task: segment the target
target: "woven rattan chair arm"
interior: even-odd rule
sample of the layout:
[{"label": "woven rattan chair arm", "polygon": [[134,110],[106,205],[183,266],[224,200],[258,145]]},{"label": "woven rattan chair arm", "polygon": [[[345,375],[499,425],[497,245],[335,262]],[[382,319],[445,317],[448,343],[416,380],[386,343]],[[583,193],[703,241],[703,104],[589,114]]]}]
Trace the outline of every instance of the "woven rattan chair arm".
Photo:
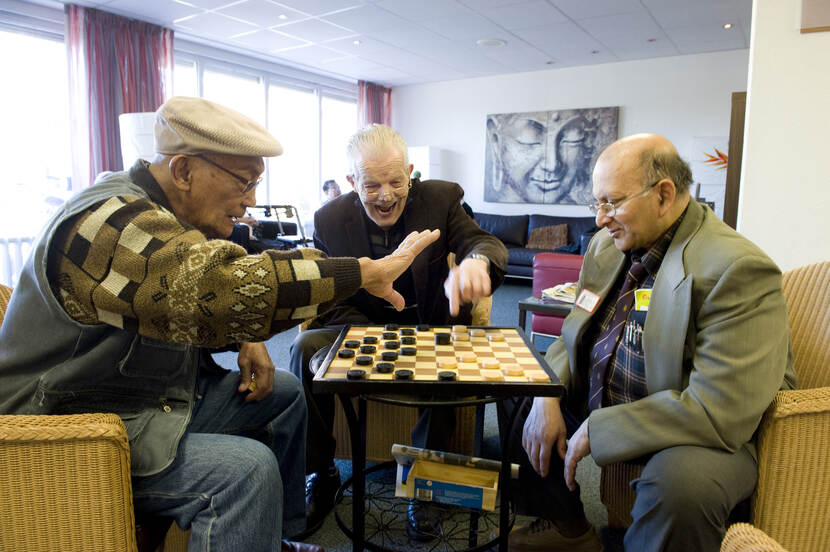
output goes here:
[{"label": "woven rattan chair arm", "polygon": [[736,523],[729,527],[721,546],[720,552],[788,552],[779,543],[767,535],[762,531],[751,525],[746,523]]}]

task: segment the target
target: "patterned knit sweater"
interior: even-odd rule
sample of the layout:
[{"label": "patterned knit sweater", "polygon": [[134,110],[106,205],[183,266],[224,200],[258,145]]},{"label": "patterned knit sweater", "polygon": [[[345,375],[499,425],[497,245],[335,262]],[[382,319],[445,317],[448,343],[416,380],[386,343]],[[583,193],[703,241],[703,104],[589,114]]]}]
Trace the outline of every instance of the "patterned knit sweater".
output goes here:
[{"label": "patterned knit sweater", "polygon": [[319,250],[267,251],[258,255],[248,255],[242,247],[224,240],[209,240],[199,231],[176,218],[164,194],[144,162],[139,162],[129,172],[130,179],[144,190],[149,197],[127,196],[111,197],[92,206],[64,222],[57,231],[49,249],[47,271],[52,290],[65,311],[76,321],[85,324],[107,324],[159,340],[214,347],[240,341],[260,341],[324,312],[334,304],[356,292],[360,285],[359,263],[353,258],[328,258]]}]

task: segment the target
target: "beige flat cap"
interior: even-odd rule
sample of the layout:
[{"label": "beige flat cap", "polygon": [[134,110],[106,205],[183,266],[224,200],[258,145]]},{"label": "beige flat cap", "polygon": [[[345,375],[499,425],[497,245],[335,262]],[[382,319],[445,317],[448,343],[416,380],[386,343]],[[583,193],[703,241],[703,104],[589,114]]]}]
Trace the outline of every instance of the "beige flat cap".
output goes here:
[{"label": "beige flat cap", "polygon": [[283,151],[281,144],[261,125],[248,117],[234,110],[201,98],[178,96],[174,96],[167,101],[157,110],[154,128],[155,152],[170,155],[180,154],[191,155],[207,153],[215,153],[254,157],[272,157],[281,155]]}]

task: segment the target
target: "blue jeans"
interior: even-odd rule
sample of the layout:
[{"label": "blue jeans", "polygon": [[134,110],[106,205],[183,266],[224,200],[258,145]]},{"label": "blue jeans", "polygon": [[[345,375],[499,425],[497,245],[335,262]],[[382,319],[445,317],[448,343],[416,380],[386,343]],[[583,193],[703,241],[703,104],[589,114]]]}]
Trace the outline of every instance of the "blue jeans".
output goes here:
[{"label": "blue jeans", "polygon": [[193,529],[188,549],[200,551],[244,550],[248,551],[280,551],[282,534],[293,535],[305,529],[304,477],[306,424],[306,409],[301,383],[287,371],[276,370],[272,394],[260,402],[244,403],[244,395],[237,392],[238,373],[200,375],[196,391],[196,402],[188,428],[180,443],[176,458],[170,466],[158,474],[133,478],[134,506],[137,512],[174,518],[179,527]]}]

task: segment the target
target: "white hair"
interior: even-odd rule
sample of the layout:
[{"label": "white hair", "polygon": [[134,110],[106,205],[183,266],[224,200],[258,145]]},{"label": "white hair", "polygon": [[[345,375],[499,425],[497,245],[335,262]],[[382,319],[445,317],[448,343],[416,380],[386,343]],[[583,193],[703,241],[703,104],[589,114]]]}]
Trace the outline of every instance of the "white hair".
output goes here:
[{"label": "white hair", "polygon": [[404,167],[408,168],[409,164],[408,157],[408,146],[400,134],[386,125],[372,123],[358,131],[350,137],[346,150],[350,173],[353,178],[358,176],[358,161],[369,156],[382,153],[390,148],[394,148],[400,153]]}]

